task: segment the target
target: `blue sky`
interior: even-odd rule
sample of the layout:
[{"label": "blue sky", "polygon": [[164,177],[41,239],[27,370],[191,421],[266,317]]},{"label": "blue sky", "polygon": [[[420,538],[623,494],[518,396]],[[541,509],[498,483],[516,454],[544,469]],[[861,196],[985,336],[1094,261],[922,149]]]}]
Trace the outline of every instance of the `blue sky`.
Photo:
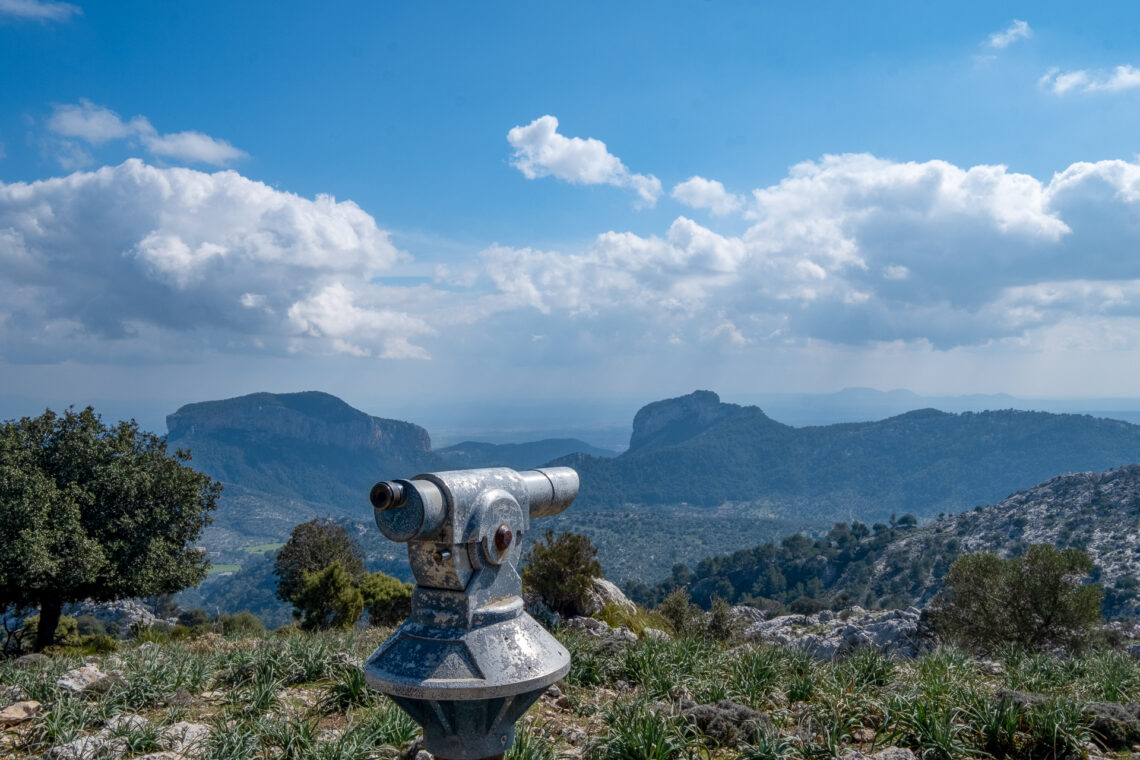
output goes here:
[{"label": "blue sky", "polygon": [[260,390],[326,389],[380,415],[436,400],[658,398],[706,386],[731,394],[906,387],[922,393],[1010,393],[1034,396],[1135,396],[1140,341],[1140,45],[1134,33],[1140,12],[1134,4],[854,3],[438,3],[106,3],[0,0],[0,397],[36,404],[115,402],[160,406]]}]

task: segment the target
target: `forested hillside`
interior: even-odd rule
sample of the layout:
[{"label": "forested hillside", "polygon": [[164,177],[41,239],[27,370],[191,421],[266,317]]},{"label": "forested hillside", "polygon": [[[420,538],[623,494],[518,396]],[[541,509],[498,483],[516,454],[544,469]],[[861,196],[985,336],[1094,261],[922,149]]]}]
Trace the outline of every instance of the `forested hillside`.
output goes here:
[{"label": "forested hillside", "polygon": [[841,608],[856,604],[873,609],[925,604],[938,590],[944,573],[958,556],[987,550],[1003,556],[1018,556],[1033,544],[1042,543],[1088,551],[1096,566],[1093,579],[1105,587],[1104,613],[1110,617],[1140,615],[1140,464],[1099,473],[1076,473],[1056,477],[1030,489],[1015,494],[996,505],[943,517],[920,527],[909,514],[888,524],[838,523],[824,536],[814,540],[798,535],[725,555],[703,559],[693,571],[683,565],[674,566],[671,577],[651,588],[637,583],[626,584],[634,599],[654,604],[679,587],[687,589],[696,602],[707,606],[713,597],[768,606],[780,605],[806,611],[828,607]]},{"label": "forested hillside", "polygon": [[614,459],[599,459],[579,454],[559,461],[578,468],[582,483],[578,509],[627,503],[714,506],[730,501],[769,505],[777,515],[836,520],[886,521],[891,514],[911,513],[922,519],[995,502],[1015,491],[1067,471],[1099,471],[1140,461],[1140,426],[1109,419],[1011,410],[953,414],[926,408],[876,422],[793,428],[770,419],[760,409],[721,403],[715,393],[705,391],[647,406],[636,417],[629,451]]}]

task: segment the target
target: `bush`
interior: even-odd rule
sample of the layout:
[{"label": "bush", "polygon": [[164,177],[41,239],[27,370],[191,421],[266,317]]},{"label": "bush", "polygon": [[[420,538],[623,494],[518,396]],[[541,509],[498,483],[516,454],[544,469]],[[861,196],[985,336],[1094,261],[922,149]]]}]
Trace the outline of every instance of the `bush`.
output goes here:
[{"label": "bush", "polygon": [[667,596],[654,611],[667,621],[672,633],[677,636],[694,635],[702,628],[701,621],[703,614],[699,607],[691,603],[689,593],[684,589],[676,589]]},{"label": "bush", "polygon": [[1086,553],[1070,548],[1062,551],[1050,545],[1032,545],[1022,557],[1003,559],[990,552],[961,557],[952,564],[944,579],[944,587],[931,604],[931,617],[938,631],[949,640],[980,651],[992,651],[1002,644],[1015,644],[1028,649],[1043,650],[1061,646],[1076,650],[1086,643],[1092,628],[1100,619],[1101,586],[1083,585],[1079,582],[1093,570],[1093,563]]},{"label": "bush", "polygon": [[[80,633],[77,619],[70,616],[61,615],[55,633],[55,645],[59,647],[73,647],[80,645]],[[39,615],[33,615],[24,619],[21,637],[22,646],[27,646],[36,640],[40,618]]]},{"label": "bush", "polygon": [[80,637],[79,646],[91,654],[106,654],[114,652],[119,649],[119,642],[110,636],[105,634],[91,634]]},{"label": "bush", "polygon": [[537,594],[549,608],[563,616],[581,615],[585,613],[587,596],[592,586],[592,579],[603,575],[601,566],[596,558],[597,551],[587,536],[565,532],[555,537],[552,531],[547,530],[543,542],[536,542],[526,554],[522,571],[523,583],[527,590]]},{"label": "bush", "polygon": [[240,635],[244,636],[257,635],[265,631],[265,627],[260,618],[248,611],[243,610],[232,614],[220,616],[218,620],[222,627],[223,635]]},{"label": "bush", "polygon": [[91,614],[85,614],[76,618],[77,629],[80,636],[104,635],[108,633],[105,625]]},{"label": "bush", "polygon": [[410,615],[413,584],[404,583],[382,572],[375,572],[366,577],[360,588],[371,625],[378,626],[399,625]]},{"label": "bush", "polygon": [[339,629],[351,628],[361,616],[365,606],[364,598],[352,575],[338,560],[321,570],[303,573],[300,591],[293,601],[302,618],[302,629],[313,630],[334,628]]},{"label": "bush", "polygon": [[189,628],[194,628],[198,626],[205,626],[209,624],[211,620],[207,612],[202,609],[199,608],[182,611],[177,617],[180,624]]}]

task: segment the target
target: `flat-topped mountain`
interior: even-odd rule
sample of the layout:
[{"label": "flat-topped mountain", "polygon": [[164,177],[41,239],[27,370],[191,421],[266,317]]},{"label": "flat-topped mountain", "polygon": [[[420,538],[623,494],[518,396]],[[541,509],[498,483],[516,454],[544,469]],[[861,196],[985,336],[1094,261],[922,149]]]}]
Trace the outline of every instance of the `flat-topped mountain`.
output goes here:
[{"label": "flat-topped mountain", "polygon": [[233,531],[232,542],[249,536],[249,543],[284,539],[293,525],[323,514],[365,517],[370,514],[367,493],[375,481],[434,469],[440,462],[432,453],[427,431],[408,422],[373,417],[328,394],[317,392],[283,394],[259,393],[225,400],[188,404],[167,418],[169,447],[191,449],[193,465],[227,486],[216,515],[215,536]]},{"label": "flat-topped mountain", "polygon": [[795,428],[774,421],[756,407],[721,403],[715,393],[702,390],[684,397],[649,404],[636,415],[629,451],[607,460],[579,454],[559,461],[578,468],[583,485],[577,506],[679,504],[718,506],[728,503],[764,503],[780,513],[820,518],[876,520],[908,512],[924,518],[999,500],[1012,492],[1067,471],[1098,471],[1140,461],[1140,425],[1087,416],[1006,410],[953,414],[930,409],[918,410],[879,421]]}]

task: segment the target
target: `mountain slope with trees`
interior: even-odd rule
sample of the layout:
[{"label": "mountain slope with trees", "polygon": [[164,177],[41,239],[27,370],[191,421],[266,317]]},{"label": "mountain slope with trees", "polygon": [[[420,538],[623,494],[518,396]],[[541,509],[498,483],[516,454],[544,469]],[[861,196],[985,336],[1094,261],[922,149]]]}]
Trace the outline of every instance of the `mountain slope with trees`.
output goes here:
[{"label": "mountain slope with trees", "polygon": [[578,508],[628,503],[715,506],[730,502],[766,503],[778,513],[834,520],[856,518],[866,521],[885,520],[892,514],[910,513],[922,518],[998,501],[1010,493],[1066,471],[1099,471],[1140,461],[1140,426],[1109,419],[1012,410],[951,414],[926,408],[876,422],[793,428],[769,419],[760,409],[721,403],[714,392],[700,392],[646,406],[636,416],[629,451],[613,459],[599,459],[579,454],[558,461],[578,468],[582,483]]},{"label": "mountain slope with trees", "polygon": [[656,603],[678,588],[686,589],[697,603],[707,606],[714,597],[772,607],[779,605],[805,611],[826,607],[841,608],[854,604],[885,608],[926,604],[941,589],[941,581],[954,560],[963,555],[989,551],[1001,557],[1018,557],[1035,545],[1044,544],[1086,551],[1093,561],[1092,580],[1105,588],[1104,611],[1107,616],[1140,616],[1140,465],[1132,465],[1099,473],[1084,472],[1059,476],[1013,495],[998,504],[939,519],[921,526],[910,516],[869,527],[860,522],[836,524],[826,535],[813,540],[800,534],[727,555],[705,558],[692,570],[681,563],[674,567],[672,576],[651,589],[636,583],[626,585],[633,598],[644,603]]}]

